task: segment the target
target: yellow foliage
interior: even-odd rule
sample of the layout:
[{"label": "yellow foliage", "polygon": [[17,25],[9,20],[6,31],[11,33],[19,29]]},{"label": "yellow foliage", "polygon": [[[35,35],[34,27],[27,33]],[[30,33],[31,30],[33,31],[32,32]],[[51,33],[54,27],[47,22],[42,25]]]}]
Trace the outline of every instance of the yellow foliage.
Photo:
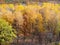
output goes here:
[{"label": "yellow foliage", "polygon": [[16,11],[19,11],[24,10],[25,7],[22,5],[16,5],[15,8]]},{"label": "yellow foliage", "polygon": [[8,4],[8,7],[12,9],[13,11],[15,9],[13,4]]},{"label": "yellow foliage", "polygon": [[14,17],[16,18],[13,18],[17,20],[19,25],[22,25],[23,23],[23,14],[19,11],[15,11],[14,13]]},{"label": "yellow foliage", "polygon": [[40,14],[37,15],[38,23],[38,27],[40,32],[44,32],[45,31],[43,25],[43,20],[44,22],[42,15]]},{"label": "yellow foliage", "polygon": [[11,24],[13,23],[14,17],[13,15],[2,15],[1,18],[2,18]]},{"label": "yellow foliage", "polygon": [[[26,17],[29,22],[30,21],[31,23],[35,23],[35,20],[38,19],[39,23],[38,21],[38,25],[39,31],[43,32],[44,30],[43,24],[44,26],[43,22],[44,23],[43,21],[47,21],[45,22],[51,21],[51,20],[56,18],[58,20],[59,19],[60,21],[60,6],[58,4],[50,3],[43,3],[42,6],[35,4],[30,4],[23,6],[25,5],[19,4],[20,5],[16,4],[17,5],[11,4],[0,4],[0,14],[1,16],[0,17],[4,19],[10,23],[13,23],[14,19],[16,19],[20,25],[23,24],[24,21],[23,16],[26,15],[28,16]],[[12,8],[12,12],[11,10]],[[41,12],[40,13],[40,11],[41,11]],[[28,17],[29,18],[27,18],[27,17]]]}]

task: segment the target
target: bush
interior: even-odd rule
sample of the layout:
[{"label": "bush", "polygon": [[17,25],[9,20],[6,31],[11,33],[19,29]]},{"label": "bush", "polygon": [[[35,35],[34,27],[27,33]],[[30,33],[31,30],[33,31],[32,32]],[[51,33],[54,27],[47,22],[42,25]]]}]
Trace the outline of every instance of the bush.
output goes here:
[{"label": "bush", "polygon": [[15,30],[11,27],[13,26],[9,25],[9,23],[2,19],[0,19],[0,44],[4,45],[6,43],[11,43],[12,42],[14,37],[16,37],[15,32]]}]

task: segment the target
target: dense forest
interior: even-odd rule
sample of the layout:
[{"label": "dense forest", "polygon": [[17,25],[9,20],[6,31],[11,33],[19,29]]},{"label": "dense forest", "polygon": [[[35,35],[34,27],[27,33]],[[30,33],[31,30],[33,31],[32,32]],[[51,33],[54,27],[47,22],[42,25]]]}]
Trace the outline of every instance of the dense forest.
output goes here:
[{"label": "dense forest", "polygon": [[0,5],[0,45],[60,45],[60,4],[56,2],[59,2],[59,0],[54,1],[50,2],[48,2],[52,0],[0,0],[1,4]]}]

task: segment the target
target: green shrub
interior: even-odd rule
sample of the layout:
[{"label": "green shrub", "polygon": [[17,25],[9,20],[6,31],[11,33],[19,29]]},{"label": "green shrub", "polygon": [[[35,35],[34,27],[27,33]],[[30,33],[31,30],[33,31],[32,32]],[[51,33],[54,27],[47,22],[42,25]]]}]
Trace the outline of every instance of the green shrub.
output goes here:
[{"label": "green shrub", "polygon": [[10,43],[14,40],[12,39],[16,37],[15,31],[16,32],[12,27],[13,26],[9,25],[9,23],[2,19],[0,19],[0,44],[4,45],[6,43]]}]

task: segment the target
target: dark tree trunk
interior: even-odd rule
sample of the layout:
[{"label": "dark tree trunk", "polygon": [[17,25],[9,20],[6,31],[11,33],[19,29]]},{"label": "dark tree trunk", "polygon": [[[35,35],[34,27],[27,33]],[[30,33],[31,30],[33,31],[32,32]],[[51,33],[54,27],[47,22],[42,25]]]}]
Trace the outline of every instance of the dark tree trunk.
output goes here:
[{"label": "dark tree trunk", "polygon": [[1,45],[1,42],[0,44]]}]

